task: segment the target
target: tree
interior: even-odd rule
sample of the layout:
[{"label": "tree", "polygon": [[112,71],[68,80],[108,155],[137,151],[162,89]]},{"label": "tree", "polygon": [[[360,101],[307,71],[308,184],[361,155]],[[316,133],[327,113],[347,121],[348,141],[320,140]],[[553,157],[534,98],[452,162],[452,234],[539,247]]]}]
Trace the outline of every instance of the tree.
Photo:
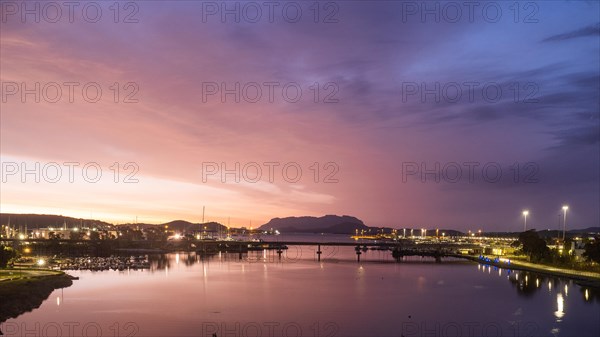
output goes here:
[{"label": "tree", "polygon": [[166,233],[160,228],[149,228],[145,230],[146,237],[148,241],[166,241],[168,237],[167,233]]},{"label": "tree", "polygon": [[600,237],[596,237],[593,241],[588,242],[585,246],[585,251],[583,254],[584,257],[590,261],[597,262],[595,263],[600,263]]},{"label": "tree", "polygon": [[100,234],[96,231],[92,231],[89,236],[90,240],[95,241],[101,240],[100,239]]},{"label": "tree", "polygon": [[69,233],[69,238],[72,240],[82,240],[84,235],[84,233],[78,230],[79,231],[77,231],[74,230]]},{"label": "tree", "polygon": [[549,249],[546,244],[545,240],[539,237],[538,233],[534,230],[528,230],[528,231],[520,233],[519,237],[519,241],[523,246],[522,250],[525,254],[529,255],[531,260],[539,261],[547,257],[549,253]]},{"label": "tree", "polygon": [[6,268],[7,265],[10,260],[17,257],[17,254],[15,250],[9,247],[6,247],[2,245],[0,245],[0,268]]},{"label": "tree", "polygon": [[62,239],[62,234],[57,234],[56,232],[52,231],[48,233],[48,238],[51,240],[57,240]]},{"label": "tree", "polygon": [[143,240],[143,233],[139,230],[134,230],[126,228],[127,229],[122,230],[121,233],[120,239],[126,241],[136,241]]}]

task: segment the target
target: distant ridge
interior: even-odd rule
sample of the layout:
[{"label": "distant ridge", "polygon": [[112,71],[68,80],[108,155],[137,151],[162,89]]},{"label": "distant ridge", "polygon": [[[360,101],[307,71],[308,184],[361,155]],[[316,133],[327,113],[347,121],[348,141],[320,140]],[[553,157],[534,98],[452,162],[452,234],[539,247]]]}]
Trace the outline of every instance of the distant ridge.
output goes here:
[{"label": "distant ridge", "polygon": [[[181,231],[205,230],[215,232],[227,230],[227,227],[217,222],[194,223],[183,220],[176,220],[160,224],[136,223],[131,223],[115,225],[104,221],[71,217],[59,215],[35,214],[0,213],[0,225],[8,225],[10,220],[10,225],[15,228],[26,228],[30,230],[39,228],[52,227],[60,228],[65,225],[69,228],[82,226],[89,227],[96,227],[104,229],[113,229],[117,226],[124,226],[134,229],[142,229],[165,225],[174,230]],[[365,230],[365,234],[389,233],[394,229],[389,227],[371,227],[364,224],[362,220],[352,216],[326,215],[322,217],[307,216],[274,218],[258,228],[265,231],[272,228],[286,233],[321,233],[344,234],[353,234],[357,231]],[[577,234],[589,234],[594,235],[600,233],[600,227],[596,226],[582,229],[569,229],[566,233]],[[449,236],[464,235],[464,233],[457,230],[440,228],[438,234]],[[545,237],[555,237],[562,232],[558,230],[539,229],[538,233]],[[485,231],[486,235],[517,235],[521,232],[506,231],[508,232]],[[419,235],[420,228],[413,228],[414,235]],[[427,235],[432,235],[432,228],[428,228]],[[411,228],[405,228],[408,236]],[[402,228],[395,229],[401,234]]]},{"label": "distant ridge", "polygon": [[566,232],[579,233],[600,233],[600,227],[587,227],[589,228],[581,229],[577,229],[569,230]]},{"label": "distant ridge", "polygon": [[184,232],[199,231],[203,230],[215,232],[223,232],[227,230],[227,227],[221,224],[216,222],[198,223],[193,223],[183,220],[176,220],[169,222],[161,224],[132,223],[119,225],[120,226],[125,226],[134,229],[138,228],[143,229],[151,227],[163,227],[168,226],[169,230],[174,230],[180,232]]},{"label": "distant ridge", "polygon": [[294,233],[321,233],[344,234],[354,234],[358,230],[369,230],[370,227],[366,226],[362,221],[355,217],[345,215],[341,216],[335,215],[326,215],[322,217],[305,216],[297,217],[276,218],[272,219],[267,223],[259,227],[260,230],[277,230],[281,232]]},{"label": "distant ridge", "polygon": [[114,226],[113,224],[97,220],[90,219],[76,218],[59,215],[27,214],[0,213],[0,224],[4,225],[8,225],[8,223],[15,228],[23,228],[27,227],[29,230],[48,227],[54,227],[59,228],[65,225],[69,228],[82,226],[81,225],[89,227],[94,226],[104,228],[110,228]]}]

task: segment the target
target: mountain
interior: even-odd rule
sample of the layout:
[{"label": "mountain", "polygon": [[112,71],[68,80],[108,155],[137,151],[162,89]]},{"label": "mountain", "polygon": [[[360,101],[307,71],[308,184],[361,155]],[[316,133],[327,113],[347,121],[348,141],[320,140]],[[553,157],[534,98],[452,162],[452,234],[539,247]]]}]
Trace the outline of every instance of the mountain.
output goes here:
[{"label": "mountain", "polygon": [[23,228],[27,227],[28,230],[50,227],[60,228],[66,225],[67,228],[78,227],[84,226],[85,227],[96,227],[104,229],[109,229],[113,227],[113,225],[109,223],[97,220],[85,219],[69,217],[58,215],[23,214],[0,213],[0,224],[5,225],[10,224],[14,228]]},{"label": "mountain", "polygon": [[573,233],[583,233],[596,234],[600,233],[600,227],[591,227],[583,229],[577,229],[569,230],[566,232]]},{"label": "mountain", "polygon": [[183,232],[200,231],[204,230],[214,232],[226,232],[227,227],[221,224],[216,222],[200,223],[192,223],[182,220],[176,220],[160,225],[161,226],[168,226],[168,228]]},{"label": "mountain", "polygon": [[143,229],[155,227],[168,227],[169,230],[173,230],[182,233],[196,232],[205,230],[209,232],[225,232],[227,229],[227,227],[223,225],[216,222],[200,223],[193,223],[186,221],[180,220],[173,221],[161,224],[148,224],[142,223],[130,224],[132,223],[120,225],[118,226],[125,226],[134,229]]},{"label": "mountain", "polygon": [[310,233],[322,233],[345,234],[354,234],[356,230],[367,230],[371,227],[366,226],[363,222],[355,217],[349,216],[326,215],[322,217],[305,216],[299,217],[273,218],[267,223],[258,228],[261,230],[277,230],[281,232]]}]

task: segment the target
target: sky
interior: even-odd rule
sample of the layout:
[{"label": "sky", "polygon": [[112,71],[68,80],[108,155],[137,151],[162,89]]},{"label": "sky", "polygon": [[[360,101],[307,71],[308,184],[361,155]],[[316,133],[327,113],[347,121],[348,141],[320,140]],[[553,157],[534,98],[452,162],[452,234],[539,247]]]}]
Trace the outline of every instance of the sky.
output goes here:
[{"label": "sky", "polygon": [[564,218],[561,207],[568,204],[567,227],[600,226],[600,10],[598,1],[542,1],[534,2],[290,1],[286,2],[240,1],[207,1],[74,2],[73,6],[63,2],[1,1],[0,74],[2,97],[0,108],[1,213],[40,213],[99,219],[117,223],[134,222],[159,223],[181,218],[193,222],[205,220],[238,226],[258,226],[275,217],[334,214],[355,216],[372,226],[480,229],[487,231],[518,231],[524,227],[522,211],[528,209],[528,228],[555,229]]}]

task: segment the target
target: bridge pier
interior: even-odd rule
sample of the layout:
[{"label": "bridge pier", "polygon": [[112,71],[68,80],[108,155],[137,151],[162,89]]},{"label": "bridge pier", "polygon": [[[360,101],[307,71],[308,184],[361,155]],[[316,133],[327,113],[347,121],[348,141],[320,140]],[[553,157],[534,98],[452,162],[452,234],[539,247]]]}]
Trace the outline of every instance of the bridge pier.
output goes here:
[{"label": "bridge pier", "polygon": [[319,263],[321,260],[321,256],[322,252],[321,250],[321,246],[319,243],[318,248],[318,249],[316,253],[317,253],[318,261]]},{"label": "bridge pier", "polygon": [[361,254],[362,254],[360,245],[359,245],[355,247],[355,249],[357,257],[357,262],[360,262],[360,258]]}]

